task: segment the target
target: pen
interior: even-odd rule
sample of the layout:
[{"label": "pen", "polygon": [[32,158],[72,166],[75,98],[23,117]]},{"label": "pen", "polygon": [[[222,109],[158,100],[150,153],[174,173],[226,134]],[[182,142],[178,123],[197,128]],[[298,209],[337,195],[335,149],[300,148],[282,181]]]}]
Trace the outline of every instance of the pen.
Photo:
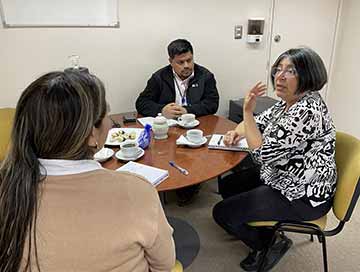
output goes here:
[{"label": "pen", "polygon": [[121,124],[113,119],[109,116],[110,120],[112,121],[113,125],[112,127],[115,128],[121,128]]},{"label": "pen", "polygon": [[185,169],[179,166],[173,161],[169,161],[169,164],[173,167],[179,170],[182,174],[187,175],[190,173]]},{"label": "pen", "polygon": [[220,145],[223,138],[223,134],[219,139],[217,143],[217,145]]}]

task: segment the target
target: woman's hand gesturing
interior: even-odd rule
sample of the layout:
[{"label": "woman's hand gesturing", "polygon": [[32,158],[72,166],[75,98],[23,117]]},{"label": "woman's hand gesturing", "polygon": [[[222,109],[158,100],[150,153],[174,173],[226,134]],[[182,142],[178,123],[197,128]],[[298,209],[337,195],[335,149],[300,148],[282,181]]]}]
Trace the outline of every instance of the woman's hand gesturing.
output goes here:
[{"label": "woman's hand gesturing", "polygon": [[256,97],[264,95],[267,88],[266,85],[261,82],[258,82],[247,94],[245,97],[244,102],[243,109],[244,107],[244,112],[246,112],[253,113],[255,109],[256,103]]}]

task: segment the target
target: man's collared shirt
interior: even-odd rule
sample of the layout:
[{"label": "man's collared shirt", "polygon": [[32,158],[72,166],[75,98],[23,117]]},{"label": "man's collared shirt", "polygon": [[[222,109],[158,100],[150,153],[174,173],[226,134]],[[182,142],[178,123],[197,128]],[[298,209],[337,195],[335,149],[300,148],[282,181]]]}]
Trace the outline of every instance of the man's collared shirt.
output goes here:
[{"label": "man's collared shirt", "polygon": [[186,93],[189,85],[189,81],[194,77],[194,70],[192,73],[189,77],[182,81],[173,69],[174,78],[175,91],[175,95],[176,93],[175,103],[182,106],[186,106],[188,105],[186,96],[187,94]]}]

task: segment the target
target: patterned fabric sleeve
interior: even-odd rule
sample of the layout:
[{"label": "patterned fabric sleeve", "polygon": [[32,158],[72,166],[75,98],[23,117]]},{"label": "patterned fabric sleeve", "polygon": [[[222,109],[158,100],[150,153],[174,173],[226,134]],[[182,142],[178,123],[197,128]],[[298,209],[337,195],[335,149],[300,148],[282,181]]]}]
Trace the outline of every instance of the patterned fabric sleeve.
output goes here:
[{"label": "patterned fabric sleeve", "polygon": [[282,102],[280,101],[281,102],[277,102],[276,104],[269,108],[264,111],[258,115],[255,116],[255,121],[259,129],[262,134],[272,118],[273,114],[274,111],[281,106]]},{"label": "patterned fabric sleeve", "polygon": [[254,157],[261,163],[270,164],[274,162],[277,164],[281,163],[281,158],[285,158],[302,144],[306,144],[305,142],[315,136],[322,125],[321,111],[318,103],[313,103],[306,100],[303,106],[284,112],[282,116],[272,121],[273,123],[266,119],[268,125],[263,134],[263,144],[258,148],[253,150]]}]

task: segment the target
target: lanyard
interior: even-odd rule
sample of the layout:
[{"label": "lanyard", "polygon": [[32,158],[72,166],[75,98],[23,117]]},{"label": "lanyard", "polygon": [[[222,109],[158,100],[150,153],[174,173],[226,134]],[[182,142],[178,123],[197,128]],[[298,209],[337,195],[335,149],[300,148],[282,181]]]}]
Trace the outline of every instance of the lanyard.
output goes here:
[{"label": "lanyard", "polygon": [[181,98],[181,104],[182,106],[186,104],[187,104],[186,94],[187,90],[188,89],[185,89],[183,94],[181,91],[180,86],[179,86],[176,78],[174,76],[174,82],[175,80],[176,87]]}]

